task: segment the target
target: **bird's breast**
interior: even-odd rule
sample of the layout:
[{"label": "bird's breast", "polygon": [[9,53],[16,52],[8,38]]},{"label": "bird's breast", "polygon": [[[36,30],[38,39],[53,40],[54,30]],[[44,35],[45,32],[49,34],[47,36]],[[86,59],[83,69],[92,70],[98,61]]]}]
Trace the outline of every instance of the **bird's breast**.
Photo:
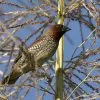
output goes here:
[{"label": "bird's breast", "polygon": [[41,65],[49,59],[49,58],[53,56],[56,51],[57,47],[58,47],[58,43],[51,38],[44,38],[44,39],[37,42],[38,43],[33,44],[33,47],[32,47],[28,50],[34,54],[35,61],[37,62],[38,66],[43,66]]}]

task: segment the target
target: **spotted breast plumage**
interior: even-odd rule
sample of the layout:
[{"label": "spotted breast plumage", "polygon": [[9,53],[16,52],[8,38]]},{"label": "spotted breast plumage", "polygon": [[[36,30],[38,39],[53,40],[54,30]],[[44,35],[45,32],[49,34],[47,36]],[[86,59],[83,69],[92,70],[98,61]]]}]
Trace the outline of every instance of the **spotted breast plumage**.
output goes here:
[{"label": "spotted breast plumage", "polygon": [[46,62],[49,58],[53,56],[56,51],[57,47],[58,47],[59,41],[63,34],[71,29],[69,29],[69,28],[63,25],[59,24],[54,24],[56,25],[52,25],[48,30],[44,32],[42,36],[33,43],[27,50],[28,50],[28,55],[30,56],[26,57],[26,56],[23,52],[20,57],[14,65],[11,73],[3,79],[2,84],[6,84],[4,83],[10,84],[14,84],[19,77],[25,73],[30,72],[28,71],[33,71],[36,69],[34,68],[40,67],[42,66],[44,62]]}]

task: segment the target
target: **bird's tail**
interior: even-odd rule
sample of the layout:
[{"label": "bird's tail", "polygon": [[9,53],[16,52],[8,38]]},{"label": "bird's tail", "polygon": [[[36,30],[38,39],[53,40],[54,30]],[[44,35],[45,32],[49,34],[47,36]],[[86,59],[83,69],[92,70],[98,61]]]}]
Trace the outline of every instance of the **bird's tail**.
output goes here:
[{"label": "bird's tail", "polygon": [[20,73],[13,72],[11,73],[7,76],[3,78],[2,83],[3,84],[14,84],[17,80],[22,74]]}]

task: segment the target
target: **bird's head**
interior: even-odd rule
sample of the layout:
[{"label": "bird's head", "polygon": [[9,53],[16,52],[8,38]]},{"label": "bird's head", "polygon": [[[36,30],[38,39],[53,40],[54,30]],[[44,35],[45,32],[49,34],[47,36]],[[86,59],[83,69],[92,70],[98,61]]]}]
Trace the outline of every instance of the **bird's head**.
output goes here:
[{"label": "bird's head", "polygon": [[45,35],[48,35],[55,39],[56,41],[60,41],[59,40],[63,35],[64,34],[68,31],[71,30],[71,29],[63,25],[59,24],[54,24],[56,25],[52,25],[45,33]]}]

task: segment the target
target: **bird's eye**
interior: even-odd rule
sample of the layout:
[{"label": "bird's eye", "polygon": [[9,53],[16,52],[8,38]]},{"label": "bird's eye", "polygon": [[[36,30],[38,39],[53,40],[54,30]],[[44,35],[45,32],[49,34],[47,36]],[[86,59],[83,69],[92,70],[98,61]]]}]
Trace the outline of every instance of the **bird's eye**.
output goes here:
[{"label": "bird's eye", "polygon": [[62,31],[66,31],[66,27],[64,26],[63,25]]}]

